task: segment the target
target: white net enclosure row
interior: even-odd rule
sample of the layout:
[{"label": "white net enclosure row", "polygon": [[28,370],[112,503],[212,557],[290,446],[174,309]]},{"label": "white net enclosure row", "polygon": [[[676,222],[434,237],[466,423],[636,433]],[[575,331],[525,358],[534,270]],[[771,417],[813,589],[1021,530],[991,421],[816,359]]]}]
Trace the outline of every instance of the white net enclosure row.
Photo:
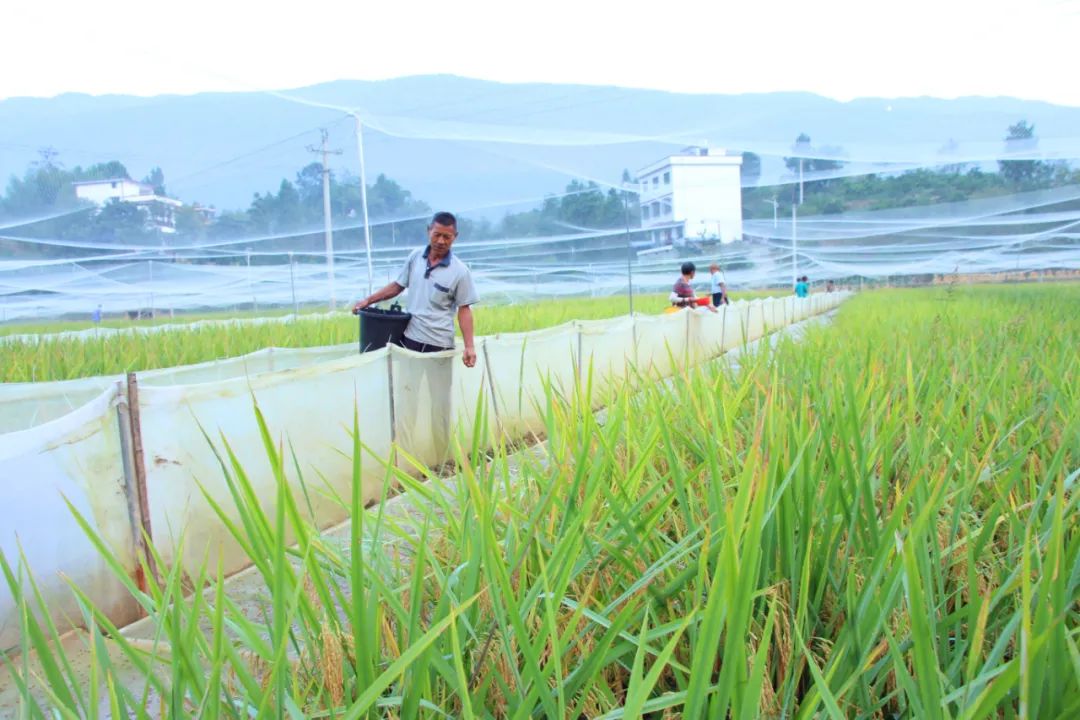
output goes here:
[{"label": "white net enclosure row", "polygon": [[[276,442],[286,450],[286,479],[314,525],[325,528],[346,519],[351,487],[354,418],[363,448],[361,483],[365,503],[381,497],[390,459],[407,468],[406,455],[432,467],[449,458],[455,441],[489,447],[500,440],[515,441],[543,433],[547,392],[568,393],[591,377],[594,402],[626,383],[667,376],[786,325],[837,306],[848,292],[736,302],[713,313],[699,310],[571,323],[542,331],[477,338],[478,366],[465,369],[457,352],[423,355],[394,346],[359,355],[354,345],[298,350],[268,349],[235,359],[119,377],[0,386],[3,414],[0,459],[0,550],[23,577],[32,571],[60,632],[82,624],[69,579],[118,624],[134,619],[138,608],[102,559],[68,507],[74,508],[97,536],[112,549],[137,581],[142,531],[150,535],[164,563],[195,574],[209,559],[213,573],[220,557],[223,573],[234,573],[250,563],[212,507],[211,499],[237,522],[221,457],[228,466],[226,443],[271,513],[277,490],[252,405],[256,402]],[[0,651],[17,645],[20,625],[10,588],[0,587]]]},{"label": "white net enclosure row", "polygon": [[[138,372],[139,383],[143,385],[182,385],[204,383],[289,369],[344,358],[356,353],[357,347],[355,343],[313,348],[265,348],[245,355],[184,366]],[[0,416],[0,433],[26,429],[60,417],[75,410],[102,392],[109,386],[125,379],[120,375],[61,381],[0,384],[0,404],[4,409]]]},{"label": "white net enclosure row", "polygon": [[45,340],[94,340],[126,335],[149,335],[180,331],[194,331],[211,328],[234,328],[272,324],[274,325],[294,322],[298,320],[329,319],[334,317],[335,313],[310,313],[299,315],[291,314],[269,317],[243,317],[219,319],[204,319],[187,322],[181,321],[142,326],[114,327],[97,326],[76,330],[67,330],[45,333],[11,333],[0,336],[0,345],[6,342],[30,343]]},{"label": "white net enclosure row", "polygon": [[[215,310],[233,312],[346,305],[393,278],[410,250],[423,242],[426,224],[437,210],[452,210],[461,222],[455,248],[490,298],[521,299],[664,289],[678,261],[719,262],[731,287],[783,285],[804,272],[815,280],[950,273],[1053,272],[1080,270],[1080,109],[1002,99],[828,101],[810,96],[731,96],[653,92],[629,88],[500,83],[442,76],[373,82],[349,81],[303,88],[141,98],[138,102],[116,97],[59,97],[42,104],[6,99],[0,112],[0,287],[0,324],[63,319],[89,322],[99,307],[107,319]],[[453,183],[433,167],[453,167]]]}]

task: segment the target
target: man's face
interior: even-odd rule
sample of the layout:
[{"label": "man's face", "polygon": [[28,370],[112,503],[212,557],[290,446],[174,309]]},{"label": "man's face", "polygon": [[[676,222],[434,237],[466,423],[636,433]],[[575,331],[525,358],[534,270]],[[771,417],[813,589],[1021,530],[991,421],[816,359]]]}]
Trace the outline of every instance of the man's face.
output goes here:
[{"label": "man's face", "polygon": [[429,242],[435,253],[441,256],[449,252],[452,245],[457,236],[457,230],[452,226],[448,226],[437,223],[432,223],[429,227]]}]

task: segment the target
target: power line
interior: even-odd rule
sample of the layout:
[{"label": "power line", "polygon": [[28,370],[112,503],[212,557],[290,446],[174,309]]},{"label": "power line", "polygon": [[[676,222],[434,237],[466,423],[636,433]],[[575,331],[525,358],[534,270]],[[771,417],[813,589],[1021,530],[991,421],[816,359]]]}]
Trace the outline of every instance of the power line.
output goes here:
[{"label": "power line", "polygon": [[332,127],[346,120],[347,116],[326,124],[323,124],[310,128],[260,147],[246,152],[215,164],[186,174],[178,178],[171,179],[169,183],[176,183],[184,181],[196,176],[228,165],[296,140],[316,131],[322,130],[327,127]]}]

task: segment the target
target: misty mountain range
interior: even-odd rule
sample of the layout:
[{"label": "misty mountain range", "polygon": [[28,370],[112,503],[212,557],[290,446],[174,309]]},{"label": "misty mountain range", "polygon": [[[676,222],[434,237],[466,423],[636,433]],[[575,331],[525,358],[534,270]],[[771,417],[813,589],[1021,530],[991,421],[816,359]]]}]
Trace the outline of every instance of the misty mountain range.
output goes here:
[{"label": "misty mountain range", "polygon": [[[618,183],[624,169],[631,172],[687,144],[706,142],[712,146],[763,152],[764,165],[778,165],[785,148],[803,131],[823,146],[899,147],[1001,142],[1008,126],[1022,119],[1034,124],[1040,140],[1071,139],[1080,125],[1080,109],[1012,98],[906,99],[868,98],[843,103],[803,92],[729,95],[681,94],[650,90],[559,84],[506,84],[449,76],[417,76],[384,81],[335,81],[282,93],[242,92],[153,97],[65,95],[47,99],[13,98],[0,101],[0,175],[22,175],[44,146],[58,150],[58,161],[69,167],[121,160],[136,179],[158,165],[164,170],[168,193],[183,200],[230,209],[246,209],[254,192],[275,191],[282,180],[319,157],[307,147],[319,145],[319,127],[327,127],[334,171],[359,174],[354,122],[343,110],[355,107],[370,125],[364,135],[367,182],[384,172],[430,205],[494,216],[529,205],[548,193],[558,192],[573,178]],[[551,145],[549,139],[564,133],[569,144],[587,133],[597,134],[595,143]],[[481,141],[492,125],[514,142]],[[618,134],[666,138],[617,142]],[[414,139],[417,134],[440,135],[438,139]]]}]

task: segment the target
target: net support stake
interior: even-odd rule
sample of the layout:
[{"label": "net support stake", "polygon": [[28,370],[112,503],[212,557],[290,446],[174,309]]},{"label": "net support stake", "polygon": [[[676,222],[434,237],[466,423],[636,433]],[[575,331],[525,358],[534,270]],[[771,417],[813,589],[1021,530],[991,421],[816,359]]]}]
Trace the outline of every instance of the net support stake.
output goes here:
[{"label": "net support stake", "polygon": [[501,439],[504,431],[497,396],[495,389],[489,354],[485,341],[482,345],[482,350],[484,357],[485,370],[487,377],[488,384],[491,395],[492,407],[495,417],[497,433]]},{"label": "net support stake", "polygon": [[581,323],[575,322],[577,330],[577,352],[576,373],[579,386],[583,383],[583,359],[582,355],[583,349],[583,335],[580,324]]},{"label": "net support stake", "polygon": [[[129,521],[136,558],[146,556],[144,539],[141,530],[142,526],[141,511],[138,500],[134,473],[135,461],[134,461],[131,420],[127,398],[124,386],[118,381],[116,385],[118,395],[117,414],[125,497],[127,504]],[[134,578],[139,591],[148,592],[146,580],[140,565],[136,564]],[[138,610],[138,617],[144,617],[145,613],[140,604]]]},{"label": "net support stake", "polygon": [[726,316],[728,307],[728,303],[723,306],[723,313],[721,317],[721,339],[718,354],[722,354],[725,350],[726,320]]},{"label": "net support stake", "polygon": [[[136,373],[127,373],[126,380],[127,413],[128,418],[127,427],[129,450],[125,458],[125,464],[130,463],[130,483],[126,483],[129,505],[133,511],[134,529],[137,550],[142,557],[155,580],[159,579],[156,563],[147,545],[147,540],[153,543],[153,537],[147,487],[147,479],[141,425],[139,394]],[[146,579],[143,575],[142,566],[138,565],[136,569],[136,580],[142,590],[146,585]]]},{"label": "net support stake", "polygon": [[396,441],[397,434],[396,427],[396,417],[394,395],[393,364],[392,354],[393,352],[392,347],[387,346],[387,353],[388,389],[390,429],[390,438],[392,446]]},{"label": "net support stake", "polygon": [[355,130],[359,162],[360,178],[361,203],[364,228],[364,235],[366,252],[368,285],[368,294],[373,294],[373,266],[371,233],[368,215],[368,206],[366,184],[366,175],[363,142],[363,126],[360,116],[356,111],[352,113],[355,123]]},{"label": "net support stake", "polygon": [[685,370],[686,369],[697,363],[696,356],[697,352],[696,347],[691,346],[691,318],[692,310],[686,313],[686,320],[685,337],[683,358],[682,362]]}]

